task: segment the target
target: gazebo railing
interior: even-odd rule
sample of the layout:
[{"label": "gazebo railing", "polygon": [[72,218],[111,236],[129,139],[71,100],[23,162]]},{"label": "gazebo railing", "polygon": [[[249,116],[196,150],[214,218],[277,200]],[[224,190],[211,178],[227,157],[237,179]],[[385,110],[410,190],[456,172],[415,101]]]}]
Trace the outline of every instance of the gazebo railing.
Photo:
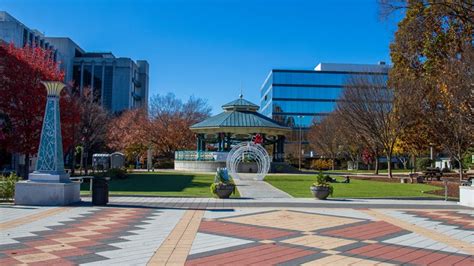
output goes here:
[{"label": "gazebo railing", "polygon": [[201,151],[176,151],[175,154],[175,160],[180,161],[226,161],[227,156],[228,152],[221,152]]}]

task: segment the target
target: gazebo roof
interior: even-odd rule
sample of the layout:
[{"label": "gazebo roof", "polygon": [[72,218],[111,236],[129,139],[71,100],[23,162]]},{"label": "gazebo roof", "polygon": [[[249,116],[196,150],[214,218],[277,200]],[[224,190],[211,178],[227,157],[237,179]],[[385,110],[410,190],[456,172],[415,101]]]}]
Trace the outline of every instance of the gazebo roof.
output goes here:
[{"label": "gazebo roof", "polygon": [[246,100],[241,96],[240,98],[222,106],[224,112],[209,118],[190,127],[191,130],[198,133],[217,133],[221,132],[232,133],[242,133],[246,134],[255,133],[262,133],[276,135],[283,135],[292,129],[288,127],[282,126],[277,122],[257,112],[259,106]]}]

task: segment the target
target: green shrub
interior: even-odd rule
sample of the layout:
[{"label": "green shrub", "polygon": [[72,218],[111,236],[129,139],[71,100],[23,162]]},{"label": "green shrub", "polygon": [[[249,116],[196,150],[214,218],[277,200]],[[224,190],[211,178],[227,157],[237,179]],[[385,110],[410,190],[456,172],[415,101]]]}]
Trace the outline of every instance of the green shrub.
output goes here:
[{"label": "green shrub", "polygon": [[127,171],[126,169],[112,168],[107,171],[107,174],[110,178],[115,179],[125,179],[127,176]]},{"label": "green shrub", "polygon": [[472,149],[471,149],[467,152],[465,154],[463,158],[463,168],[467,169],[470,168],[474,168],[474,159],[473,161],[474,153],[474,148]]},{"label": "green shrub", "polygon": [[235,185],[233,181],[230,178],[227,172],[227,169],[218,168],[216,173],[214,181],[210,186],[210,190],[212,194],[216,195],[216,191],[218,187],[223,186],[230,185],[234,185],[232,194],[235,194]]},{"label": "green shrub", "polygon": [[15,185],[20,179],[21,178],[14,173],[12,173],[8,176],[2,176],[2,178],[0,184],[0,190],[1,196],[3,200],[9,200],[14,198],[15,190]]},{"label": "green shrub", "polygon": [[428,158],[421,158],[417,160],[416,165],[418,170],[420,171],[424,171],[428,168],[430,168],[433,162],[434,161]]},{"label": "green shrub", "polygon": [[327,181],[326,175],[325,177],[321,171],[317,176],[316,178],[316,182],[312,184],[314,185],[312,186],[327,187],[329,188],[329,193],[332,197],[333,193],[333,189],[334,190],[333,186],[329,183]]},{"label": "green shrub", "polygon": [[311,162],[311,168],[318,170],[327,170],[332,168],[332,165],[333,161],[329,159],[317,159]]},{"label": "green shrub", "polygon": [[168,159],[159,159],[161,160],[156,160],[158,161],[154,163],[154,168],[159,169],[173,169],[174,167],[174,160]]}]

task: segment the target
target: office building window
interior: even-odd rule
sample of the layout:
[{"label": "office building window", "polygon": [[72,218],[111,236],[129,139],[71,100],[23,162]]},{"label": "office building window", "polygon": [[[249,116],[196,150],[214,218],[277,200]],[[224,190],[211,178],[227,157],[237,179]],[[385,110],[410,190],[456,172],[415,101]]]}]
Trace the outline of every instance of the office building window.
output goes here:
[{"label": "office building window", "polygon": [[94,101],[99,102],[101,101],[102,93],[102,69],[103,67],[99,65],[95,65],[94,68],[93,78],[94,80],[93,85]]},{"label": "office building window", "polygon": [[103,105],[105,108],[110,110],[112,107],[112,96],[113,76],[113,66],[105,66],[104,75],[104,86],[102,100]]},{"label": "office building window", "polygon": [[74,65],[73,68],[73,77],[74,87],[76,92],[79,92],[79,90],[81,86],[80,81],[81,83],[81,66],[79,65]]},{"label": "office building window", "polygon": [[27,30],[25,29],[23,29],[23,41],[22,45],[23,47],[27,45],[28,43],[28,37],[29,35]]},{"label": "office building window", "polygon": [[90,65],[84,65],[83,70],[83,82],[82,86],[83,88],[88,87],[90,88],[92,84],[92,66]]}]

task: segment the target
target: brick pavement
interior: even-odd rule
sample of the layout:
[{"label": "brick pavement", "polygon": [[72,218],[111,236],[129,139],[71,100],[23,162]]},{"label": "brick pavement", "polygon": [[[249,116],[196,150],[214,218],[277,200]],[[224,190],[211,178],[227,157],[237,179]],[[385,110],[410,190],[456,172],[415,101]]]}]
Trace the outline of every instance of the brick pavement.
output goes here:
[{"label": "brick pavement", "polygon": [[[118,200],[111,199],[113,205],[106,207],[96,207],[84,205],[68,207],[14,207],[0,204],[0,265],[24,264],[39,265],[53,264],[70,265],[84,264],[159,265],[369,265],[474,265],[474,235],[473,230],[474,210],[433,204],[428,208],[415,208],[384,208],[384,204],[372,204],[370,208],[359,208],[356,204],[338,208],[318,207],[301,207],[289,208],[277,206],[270,207],[266,206],[242,207],[235,202],[234,207],[228,207],[223,201],[207,199],[193,199],[167,200],[173,207],[166,208],[153,206],[153,199],[140,206],[141,198],[128,198],[126,202],[136,202],[133,206],[128,203],[120,205]],[[184,204],[197,204],[203,208],[193,209]]]}]

